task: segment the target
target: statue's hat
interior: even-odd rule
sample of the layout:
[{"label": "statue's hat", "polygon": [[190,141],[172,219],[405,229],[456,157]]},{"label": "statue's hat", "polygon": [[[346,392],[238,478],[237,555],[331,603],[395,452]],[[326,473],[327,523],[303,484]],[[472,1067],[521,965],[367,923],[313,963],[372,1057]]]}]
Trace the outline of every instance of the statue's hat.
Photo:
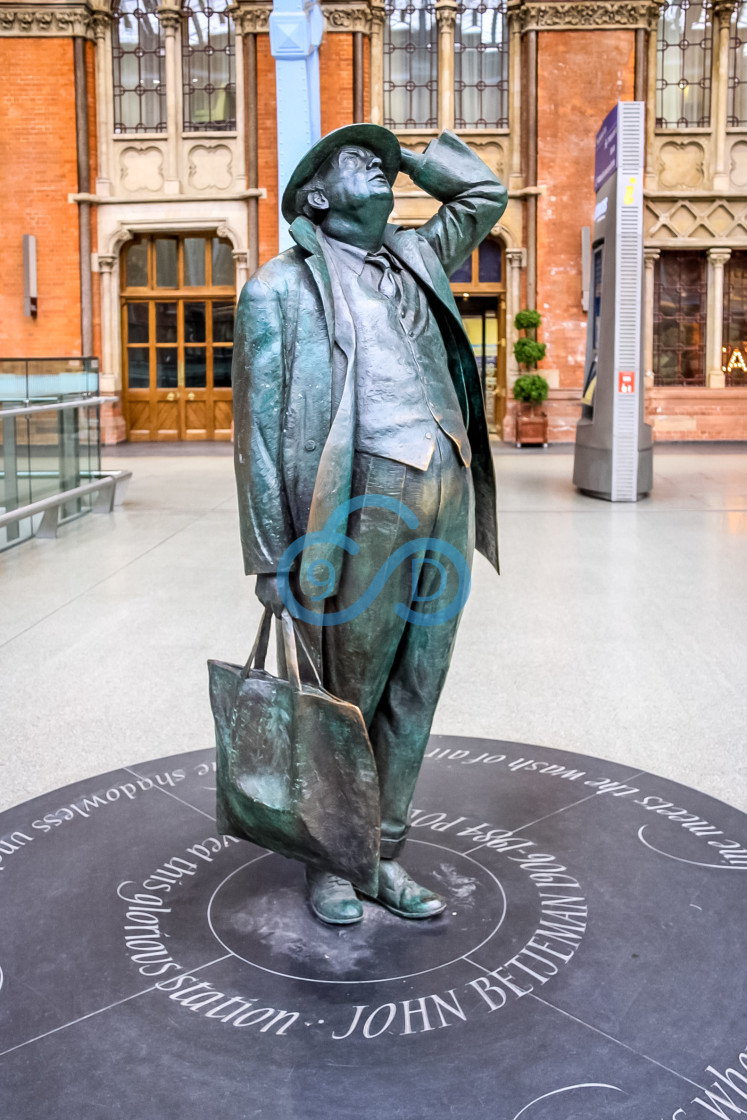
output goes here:
[{"label": "statue's hat", "polygon": [[401,157],[400,145],[395,135],[384,127],[370,123],[358,123],[336,129],[325,136],[304,155],[292,174],[284,192],[282,202],[282,214],[290,225],[301,212],[297,205],[297,196],[299,191],[334,153],[343,147],[353,145],[373,151],[382,161],[382,169],[391,186],[399,172]]}]

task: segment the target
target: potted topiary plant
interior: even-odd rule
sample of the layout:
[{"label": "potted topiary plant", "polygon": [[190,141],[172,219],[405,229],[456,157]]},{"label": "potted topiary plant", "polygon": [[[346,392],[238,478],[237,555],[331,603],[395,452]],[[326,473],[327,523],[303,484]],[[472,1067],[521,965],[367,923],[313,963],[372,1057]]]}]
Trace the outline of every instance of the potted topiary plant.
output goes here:
[{"label": "potted topiary plant", "polygon": [[517,379],[513,387],[513,397],[519,404],[516,416],[516,447],[526,444],[540,444],[546,448],[548,440],[548,417],[542,406],[548,395],[548,382],[539,374],[531,372],[544,357],[546,352],[546,345],[536,341],[536,331],[541,322],[541,315],[537,310],[525,309],[517,313],[514,320],[515,327],[525,333],[514,342],[514,355],[518,363],[528,371]]}]

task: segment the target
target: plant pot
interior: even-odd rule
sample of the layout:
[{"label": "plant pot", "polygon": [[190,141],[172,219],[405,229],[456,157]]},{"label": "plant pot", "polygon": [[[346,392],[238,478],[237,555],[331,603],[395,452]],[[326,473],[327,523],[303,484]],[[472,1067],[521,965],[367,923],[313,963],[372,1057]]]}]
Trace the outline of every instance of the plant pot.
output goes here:
[{"label": "plant pot", "polygon": [[541,405],[520,402],[516,417],[516,446],[531,445],[540,445],[547,448],[548,442],[548,417]]}]

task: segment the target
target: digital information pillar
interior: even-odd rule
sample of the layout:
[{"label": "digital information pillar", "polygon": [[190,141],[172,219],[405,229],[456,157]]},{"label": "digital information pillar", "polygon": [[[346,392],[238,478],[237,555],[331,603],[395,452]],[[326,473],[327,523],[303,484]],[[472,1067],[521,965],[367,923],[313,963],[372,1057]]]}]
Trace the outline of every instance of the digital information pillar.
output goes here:
[{"label": "digital information pillar", "polygon": [[573,478],[574,485],[589,495],[613,501],[636,501],[652,489],[652,443],[650,426],[643,422],[643,236],[644,104],[640,102],[619,102],[606,118],[596,138],[595,182],[596,202],[591,243],[590,291],[582,417],[577,424]]}]

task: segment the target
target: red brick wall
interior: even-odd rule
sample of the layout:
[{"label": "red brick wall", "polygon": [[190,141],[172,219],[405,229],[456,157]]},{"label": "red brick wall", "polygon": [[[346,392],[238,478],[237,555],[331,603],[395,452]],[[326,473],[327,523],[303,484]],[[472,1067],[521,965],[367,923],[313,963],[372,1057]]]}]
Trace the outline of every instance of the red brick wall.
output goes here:
[{"label": "red brick wall", "polygon": [[[72,39],[0,38],[0,72],[3,76],[3,94],[0,100],[0,131],[3,153],[0,163],[0,196],[3,201],[3,236],[0,240],[0,356],[51,356],[80,354],[80,304],[77,207],[66,200],[77,188],[74,80]],[[36,319],[23,316],[22,234],[37,235],[39,313]]]},{"label": "red brick wall", "polygon": [[538,307],[544,318],[540,336],[549,349],[543,366],[558,370],[560,388],[582,386],[586,339],[586,316],[581,307],[581,228],[592,224],[595,195],[593,185],[595,136],[605,116],[618,100],[632,100],[634,91],[634,31],[540,32],[538,52],[538,183],[546,190],[538,204]]},{"label": "red brick wall", "polygon": [[258,128],[258,166],[259,186],[267,190],[267,198],[259,200],[259,229],[260,233],[259,260],[261,265],[278,253],[278,185],[277,138],[275,64],[270,52],[269,35],[257,35]]},{"label": "red brick wall", "polygon": [[[259,202],[260,243],[259,250],[260,265],[278,253],[277,143],[275,65],[270,52],[268,35],[257,35],[257,62],[259,95],[258,112],[258,139],[259,185],[267,190],[269,196]],[[343,33],[326,34],[320,50],[321,121],[322,134],[352,122],[353,108],[352,74],[353,62],[352,35]]]},{"label": "red brick wall", "polygon": [[336,128],[353,123],[353,35],[345,33],[327,33],[319,50],[321,106],[321,124],[322,136]]},{"label": "red brick wall", "polygon": [[[88,114],[91,193],[96,193],[96,181],[98,174],[97,104],[96,99],[95,64],[95,43],[88,41],[86,45],[86,63],[88,94]],[[98,274],[94,274],[92,279],[93,301],[93,351],[96,356],[101,357],[101,316],[100,279]],[[92,251],[96,253],[98,244],[97,227],[98,207],[91,206],[91,237]]]},{"label": "red brick wall", "polygon": [[656,387],[646,390],[645,401],[646,419],[652,426],[655,441],[721,440],[742,441],[747,440],[747,388],[714,389],[681,387]]}]

